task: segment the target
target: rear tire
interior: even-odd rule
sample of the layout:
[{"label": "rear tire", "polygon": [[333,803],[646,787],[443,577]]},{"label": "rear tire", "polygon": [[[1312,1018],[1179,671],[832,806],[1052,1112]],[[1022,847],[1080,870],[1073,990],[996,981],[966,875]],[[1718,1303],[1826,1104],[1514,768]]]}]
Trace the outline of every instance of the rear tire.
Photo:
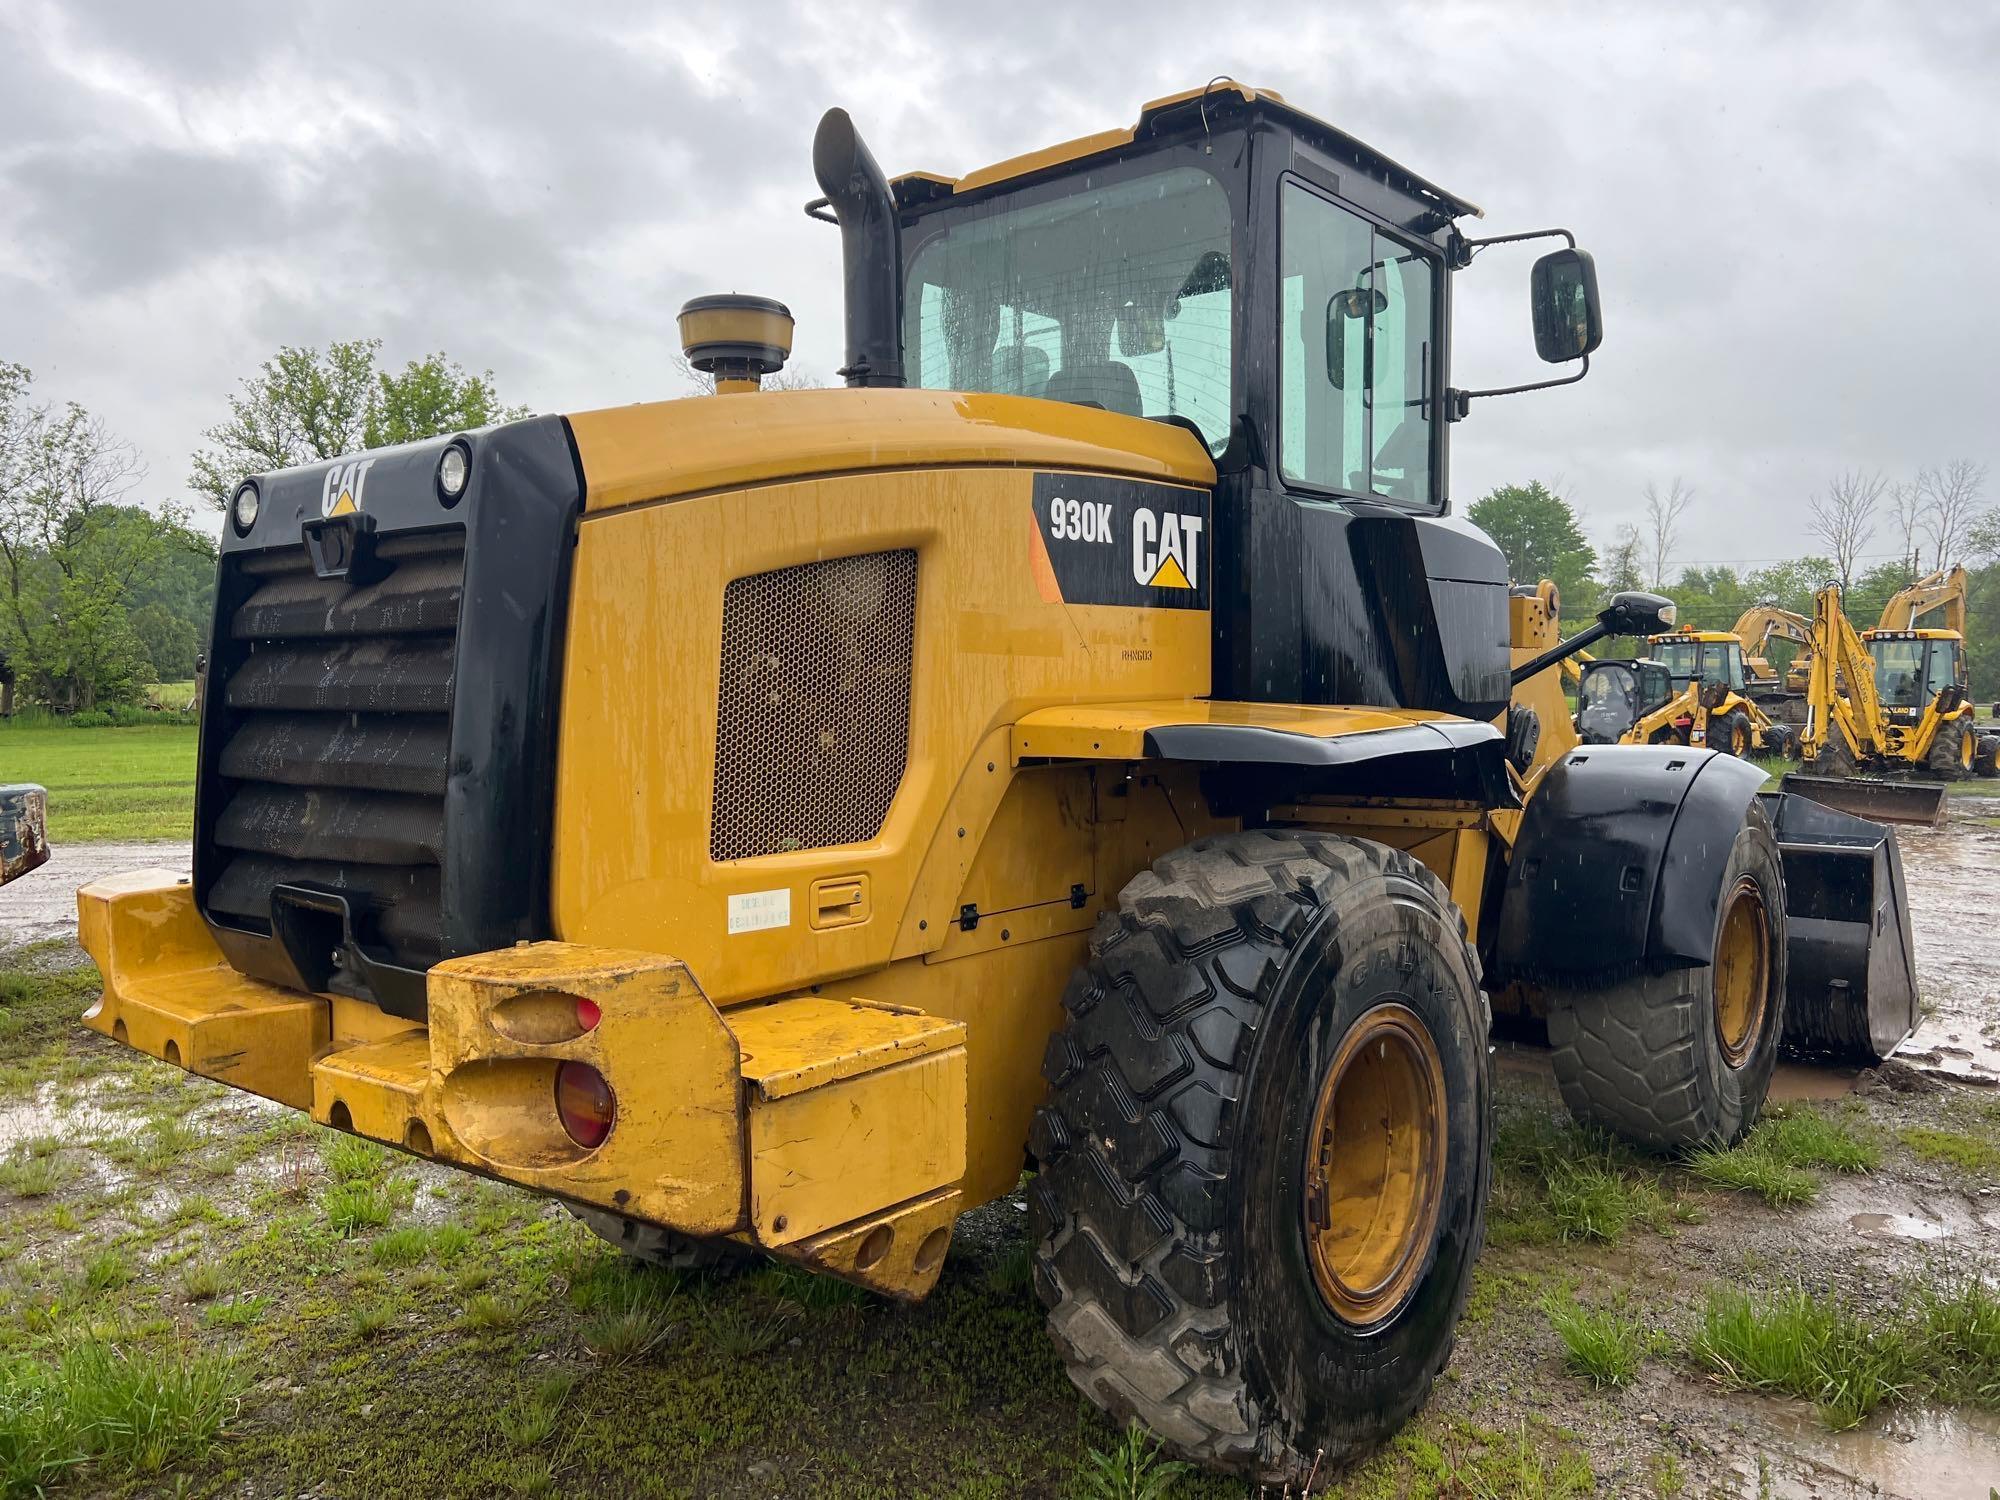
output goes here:
[{"label": "rear tire", "polygon": [[1756,735],[1748,714],[1739,708],[1722,716],[1708,736],[1709,748],[1722,751],[1740,759],[1751,755],[1756,745]]},{"label": "rear tire", "polygon": [[1977,740],[1974,768],[1976,775],[1983,777],[1993,777],[2000,774],[2000,735],[1982,734]]},{"label": "rear tire", "polygon": [[1784,886],[1777,842],[1762,809],[1753,800],[1722,866],[1713,963],[1641,975],[1595,990],[1547,989],[1548,1027],[1555,1076],[1565,1102],[1578,1122],[1606,1129],[1645,1149],[1665,1153],[1740,1140],[1756,1122],[1767,1092],[1783,1032],[1785,992]]},{"label": "rear tire", "polygon": [[1489,1173],[1488,1007],[1460,914],[1437,879],[1407,854],[1361,839],[1273,829],[1204,839],[1160,859],[1126,887],[1065,993],[1066,1028],[1051,1039],[1043,1069],[1051,1087],[1030,1139],[1041,1169],[1030,1194],[1037,1288],[1071,1379],[1118,1423],[1137,1418],[1185,1457],[1274,1484],[1329,1472],[1394,1431],[1420,1406],[1448,1356],[1482,1235]]},{"label": "rear tire", "polygon": [[1940,725],[1925,756],[1925,770],[1943,780],[1958,780],[1971,776],[1975,763],[1974,737],[1965,719],[1953,719]]},{"label": "rear tire", "polygon": [[757,1252],[729,1241],[700,1239],[605,1211],[564,1203],[566,1209],[597,1236],[632,1259],[653,1266],[683,1272],[725,1274],[748,1267],[760,1258]]}]

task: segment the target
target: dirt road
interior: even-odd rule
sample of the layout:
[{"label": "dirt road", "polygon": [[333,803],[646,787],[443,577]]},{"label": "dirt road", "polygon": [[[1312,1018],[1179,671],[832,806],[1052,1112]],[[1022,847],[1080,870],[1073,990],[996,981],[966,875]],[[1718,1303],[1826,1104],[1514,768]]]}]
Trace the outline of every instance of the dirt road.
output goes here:
[{"label": "dirt road", "polygon": [[74,936],[76,925],[76,887],[106,875],[150,867],[167,870],[177,877],[189,874],[190,850],[182,843],[102,843],[52,846],[49,860],[42,867],[0,888],[0,950],[17,945]]}]

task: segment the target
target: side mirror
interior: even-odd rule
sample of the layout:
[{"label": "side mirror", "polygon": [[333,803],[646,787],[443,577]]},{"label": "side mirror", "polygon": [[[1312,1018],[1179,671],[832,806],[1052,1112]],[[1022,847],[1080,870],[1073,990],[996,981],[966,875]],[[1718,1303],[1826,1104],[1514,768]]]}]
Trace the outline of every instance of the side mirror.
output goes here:
[{"label": "side mirror", "polygon": [[1604,332],[1593,259],[1587,252],[1567,247],[1539,258],[1531,270],[1531,302],[1537,354],[1546,363],[1565,363],[1585,357],[1599,346]]},{"label": "side mirror", "polygon": [[[1345,390],[1345,354],[1347,325],[1351,322],[1365,323],[1370,317],[1388,310],[1387,295],[1375,288],[1352,288],[1338,291],[1329,299],[1326,312],[1326,356],[1328,380],[1337,389]],[[1368,383],[1367,372],[1363,372],[1363,386]]]},{"label": "side mirror", "polygon": [[1597,620],[1606,635],[1643,637],[1666,632],[1674,626],[1678,607],[1666,597],[1642,591],[1627,591],[1615,595],[1608,606],[1598,613]]}]

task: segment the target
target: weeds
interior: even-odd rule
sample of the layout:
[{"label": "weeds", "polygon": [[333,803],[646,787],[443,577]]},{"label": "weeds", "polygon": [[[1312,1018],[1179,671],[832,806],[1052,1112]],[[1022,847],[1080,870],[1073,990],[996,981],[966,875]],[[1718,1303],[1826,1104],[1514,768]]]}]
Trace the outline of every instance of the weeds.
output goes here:
[{"label": "weeds", "polygon": [[219,1262],[192,1262],[182,1268],[180,1279],[183,1296],[190,1302],[211,1301],[221,1294],[227,1283],[227,1274]]},{"label": "weeds", "polygon": [[94,1339],[68,1347],[53,1363],[32,1359],[0,1360],[0,1493],[36,1492],[82,1461],[97,1461],[128,1474],[151,1474],[206,1453],[235,1414],[246,1382],[231,1363],[210,1356],[117,1351]]},{"label": "weeds", "polygon": [[1519,1242],[1591,1240],[1613,1244],[1636,1223],[1664,1232],[1672,1218],[1686,1216],[1679,1204],[1669,1202],[1653,1177],[1637,1164],[1625,1148],[1598,1132],[1559,1124],[1540,1113],[1503,1121],[1495,1137],[1495,1160],[1503,1178],[1496,1191],[1496,1215],[1505,1221],[1499,1238]]},{"label": "weeds", "polygon": [[1944,1401],[2000,1408],[2000,1293],[1978,1276],[1970,1276],[1946,1288],[1926,1288],[1919,1296],[1916,1310],[1926,1364],[1933,1372],[1934,1394]]},{"label": "weeds", "polygon": [[1596,1386],[1620,1387],[1630,1382],[1654,1339],[1642,1319],[1615,1308],[1590,1309],[1579,1304],[1570,1292],[1546,1296],[1542,1307],[1564,1345],[1568,1366]]},{"label": "weeds", "polygon": [[524,1309],[520,1301],[510,1297],[486,1293],[481,1293],[470,1298],[466,1304],[460,1321],[463,1328],[478,1331],[498,1331],[513,1327],[519,1320]]},{"label": "weeds", "polygon": [[1072,1491],[1078,1500],[1163,1500],[1190,1470],[1188,1464],[1163,1457],[1159,1443],[1134,1421],[1108,1452],[1094,1448],[1090,1449],[1076,1475]]},{"label": "weeds", "polygon": [[0,1165],[0,1189],[25,1199],[48,1196],[58,1190],[74,1174],[62,1158],[51,1155],[18,1155]]},{"label": "weeds", "polygon": [[858,1305],[868,1300],[869,1294],[864,1288],[829,1276],[821,1275],[792,1264],[774,1263],[757,1274],[753,1280],[770,1294],[809,1310],[821,1310]]},{"label": "weeds", "polygon": [[360,1183],[372,1181],[384,1173],[394,1159],[386,1149],[361,1137],[336,1133],[322,1140],[319,1152],[329,1173],[339,1182]]},{"label": "weeds", "polygon": [[389,1222],[392,1210],[387,1198],[375,1185],[363,1181],[343,1180],[327,1190],[322,1199],[322,1207],[329,1225],[338,1236],[351,1237],[366,1229],[382,1227]]},{"label": "weeds", "polygon": [[122,1254],[115,1250],[106,1250],[88,1260],[84,1268],[84,1283],[89,1292],[100,1293],[117,1290],[132,1281],[135,1273]]},{"label": "weeds", "polygon": [[1794,1108],[1769,1114],[1736,1147],[1703,1147],[1690,1156],[1686,1165],[1695,1176],[1720,1188],[1757,1194],[1774,1207],[1814,1201],[1821,1183],[1810,1169],[1818,1167],[1845,1173],[1872,1172],[1880,1163],[1880,1145],[1872,1136],[1862,1134],[1849,1124],[1808,1108]]},{"label": "weeds", "polygon": [[719,1303],[708,1309],[704,1322],[708,1336],[717,1351],[732,1358],[743,1358],[762,1354],[774,1347],[796,1315],[796,1309],[786,1305],[768,1312],[744,1303]]},{"label": "weeds", "polygon": [[388,1329],[393,1321],[393,1312],[389,1305],[379,1302],[357,1304],[351,1308],[349,1314],[349,1328],[357,1337],[365,1340],[375,1338]]},{"label": "weeds", "polygon": [[639,1360],[660,1344],[671,1330],[670,1313],[673,1297],[658,1298],[641,1285],[622,1297],[605,1300],[584,1317],[578,1332],[586,1348],[606,1363],[615,1365]]},{"label": "weeds", "polygon": [[211,1326],[229,1328],[247,1327],[260,1322],[271,1303],[269,1295],[257,1294],[213,1303],[204,1311],[203,1321]]},{"label": "weeds", "polygon": [[561,1409],[575,1386],[575,1377],[567,1372],[555,1372],[539,1380],[532,1392],[516,1398],[501,1410],[496,1422],[502,1434],[517,1448],[533,1448],[545,1441],[555,1432]]},{"label": "weeds", "polygon": [[1906,1127],[1898,1133],[1902,1143],[1923,1160],[1986,1176],[2000,1176],[2000,1148],[1989,1141],[1961,1132],[1925,1127]]},{"label": "weeds", "polygon": [[409,1226],[392,1231],[375,1241],[371,1249],[371,1257],[378,1266],[403,1267],[413,1265],[422,1260],[430,1247],[430,1236],[422,1227]]},{"label": "weeds", "polygon": [[1836,1297],[1816,1297],[1799,1288],[1778,1292],[1762,1302],[1735,1288],[1713,1289],[1691,1348],[1695,1356],[1730,1384],[1743,1388],[1780,1391],[1812,1402],[1827,1425],[1837,1430],[1855,1426],[1881,1403],[1902,1397],[1911,1383],[1918,1352],[1903,1327],[1872,1325]]}]

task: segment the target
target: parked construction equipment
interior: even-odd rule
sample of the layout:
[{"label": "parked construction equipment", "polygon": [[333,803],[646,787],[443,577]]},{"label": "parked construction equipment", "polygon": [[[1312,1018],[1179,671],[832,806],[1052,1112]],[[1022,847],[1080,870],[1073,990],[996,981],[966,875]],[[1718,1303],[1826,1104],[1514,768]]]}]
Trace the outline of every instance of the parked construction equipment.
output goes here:
[{"label": "parked construction equipment", "polygon": [[[1975,711],[1968,699],[1962,635],[1956,630],[1900,628],[1856,632],[1844,614],[1839,586],[1830,584],[1817,593],[1811,633],[1812,668],[1801,745],[1806,781],[1788,779],[1788,789],[1835,798],[1842,807],[1902,821],[1934,822],[1941,809],[1943,787],[1884,784],[1880,778],[1919,771],[1940,782],[1993,773],[2000,740],[1978,733]],[[1861,778],[1833,793],[1813,783]],[[1914,613],[1896,606],[1893,618],[1912,619]]]},{"label": "parked construction equipment", "polygon": [[1770,719],[1746,693],[1745,664],[1740,643],[1734,634],[1683,629],[1650,638],[1648,658],[1635,660],[1595,659],[1583,665],[1578,683],[1578,732],[1586,743],[1677,744],[1710,748],[1742,758],[1757,752],[1789,756],[1796,745],[1791,729]]},{"label": "parked construction equipment", "polygon": [[[1804,723],[1805,696],[1810,676],[1810,618],[1768,602],[1754,606],[1740,615],[1731,630],[1742,648],[1747,696],[1772,720],[1794,726]],[[1798,647],[1782,674],[1771,664],[1768,654],[1772,639],[1787,641]]]},{"label": "parked construction equipment", "polygon": [[45,864],[49,853],[46,831],[46,790],[39,785],[19,783],[0,786],[0,885]]},{"label": "parked construction equipment", "polygon": [[[1862,1059],[1890,1047],[1911,973],[1898,867],[1882,830],[1759,795],[1761,769],[1684,746],[1579,746],[1558,663],[1599,637],[1667,630],[1666,600],[1621,595],[1582,636],[1561,642],[1552,585],[1511,594],[1500,550],[1447,512],[1447,432],[1486,393],[1449,385],[1450,285],[1491,244],[1462,233],[1473,205],[1272,95],[1222,80],[1145,106],[1136,123],[959,176],[884,176],[841,110],[821,122],[813,165],[844,252],[847,390],[760,391],[791,347],[791,317],[767,298],[703,298],[682,333],[728,393],[522,421],[246,479],[223,526],[190,882],[142,871],[79,892],[81,936],[105,978],[87,1024],[136,1048],[409,1152],[558,1196],[620,1246],[685,1266],[761,1251],[903,1298],[932,1289],[960,1213],[1016,1190],[1027,1159],[1036,1284],[1072,1379],[1119,1422],[1135,1417],[1196,1461],[1283,1482],[1328,1471],[1405,1420],[1444,1363],[1483,1235],[1491,1137],[1489,1002],[1545,1019],[1561,1091],[1578,1117],[1660,1151],[1738,1140],[1758,1118],[1781,1040],[1804,1018]],[[1529,276],[1537,353],[1581,378],[1603,334],[1593,264],[1564,230]],[[1781,868],[1874,848],[1816,930],[1791,921]]]}]

